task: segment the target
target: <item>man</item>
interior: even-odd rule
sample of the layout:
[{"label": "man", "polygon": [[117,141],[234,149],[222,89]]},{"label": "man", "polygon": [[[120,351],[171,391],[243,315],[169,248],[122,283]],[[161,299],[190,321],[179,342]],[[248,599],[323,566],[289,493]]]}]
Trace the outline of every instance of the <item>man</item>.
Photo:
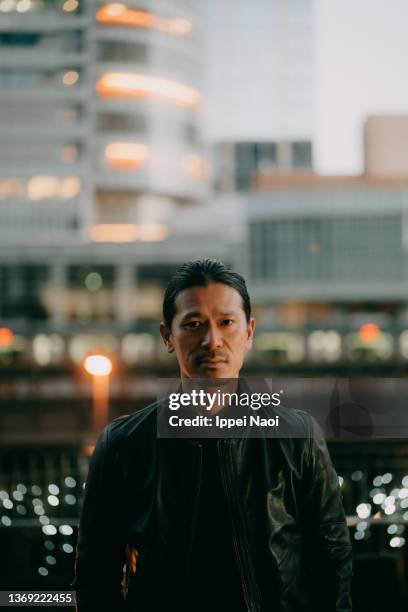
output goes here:
[{"label": "man", "polygon": [[[286,411],[294,427],[305,431],[304,437],[266,439],[236,438],[220,440],[158,439],[156,430],[158,402],[134,414],[117,419],[105,429],[96,447],[90,467],[80,525],[77,551],[75,584],[79,612],[129,610],[137,612],[159,611],[196,612],[207,610],[218,612],[346,612],[350,612],[351,547],[340,496],[337,476],[332,466],[324,440],[310,417],[299,411]],[[238,379],[246,350],[251,348],[255,326],[245,280],[218,261],[206,259],[183,264],[171,279],[164,296],[163,319],[160,329],[167,351],[175,352],[179,365],[182,385],[192,378],[209,379]]]}]

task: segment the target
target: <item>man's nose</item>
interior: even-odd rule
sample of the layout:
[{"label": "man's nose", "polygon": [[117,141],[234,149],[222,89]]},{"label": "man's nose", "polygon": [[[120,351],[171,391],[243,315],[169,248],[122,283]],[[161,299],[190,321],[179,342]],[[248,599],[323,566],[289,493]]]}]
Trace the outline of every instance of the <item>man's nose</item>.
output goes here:
[{"label": "man's nose", "polygon": [[212,350],[222,347],[222,335],[220,330],[214,325],[208,325],[208,326],[202,340],[202,345]]}]

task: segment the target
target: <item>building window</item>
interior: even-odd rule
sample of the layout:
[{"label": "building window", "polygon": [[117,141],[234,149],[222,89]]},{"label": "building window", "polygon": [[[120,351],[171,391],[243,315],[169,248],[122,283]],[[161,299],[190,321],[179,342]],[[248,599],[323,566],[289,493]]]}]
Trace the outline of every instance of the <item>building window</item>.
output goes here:
[{"label": "building window", "polygon": [[114,62],[139,62],[144,64],[147,59],[147,46],[144,44],[135,42],[117,41],[112,41],[100,41],[98,44],[97,56],[99,61]]},{"label": "building window", "polygon": [[298,168],[311,169],[312,165],[312,146],[310,141],[300,141],[292,143],[292,164],[294,168]]},{"label": "building window", "polygon": [[261,174],[270,172],[276,169],[277,165],[277,144],[274,142],[265,142],[261,143],[258,143],[257,147],[258,167]]},{"label": "building window", "polygon": [[52,71],[54,70],[44,70],[20,68],[0,68],[0,86],[4,88],[7,87],[16,87],[20,89],[41,88],[47,87],[54,88],[59,86],[62,87],[70,88],[79,84],[81,77],[80,71],[73,69]]},{"label": "building window", "polygon": [[184,139],[188,142],[192,144],[194,144],[198,143],[199,139],[198,131],[196,125],[191,123],[187,123],[183,124],[183,131]]},{"label": "building window", "polygon": [[97,116],[97,128],[99,132],[107,133],[114,132],[136,132],[144,134],[147,132],[147,117],[141,115],[117,112],[100,112]]},{"label": "building window", "polygon": [[36,265],[13,266],[0,266],[0,315],[5,318],[14,319],[43,320],[48,317],[48,313],[43,303],[42,297],[42,293],[48,279],[49,271],[47,265]]},{"label": "building window", "polygon": [[39,33],[23,32],[2,32],[0,35],[0,45],[6,47],[6,46],[15,47],[31,47],[37,45],[42,37]]},{"label": "building window", "polygon": [[241,142],[236,144],[235,153],[236,188],[239,190],[246,190],[250,189],[252,181],[256,174],[257,170],[257,148],[256,143],[250,142]]},{"label": "building window", "polygon": [[330,283],[343,282],[349,283],[402,281],[404,277],[404,257],[400,238],[401,216],[389,214],[369,217],[361,215],[327,218],[306,218],[274,220],[265,219],[251,223],[250,232],[251,272],[254,279],[259,282],[272,281],[288,284],[326,281]]},{"label": "building window", "polygon": [[72,31],[65,31],[55,34],[32,32],[4,32],[0,33],[0,46],[6,48],[14,49],[19,48],[34,48],[39,51],[49,52],[76,53],[83,50],[83,36],[80,30]]}]

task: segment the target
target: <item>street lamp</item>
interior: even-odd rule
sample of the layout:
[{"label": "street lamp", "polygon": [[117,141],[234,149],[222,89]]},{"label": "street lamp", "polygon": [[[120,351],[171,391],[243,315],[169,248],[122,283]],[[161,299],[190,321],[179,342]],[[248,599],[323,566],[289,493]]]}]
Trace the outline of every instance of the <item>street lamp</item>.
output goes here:
[{"label": "street lamp", "polygon": [[112,362],[107,356],[97,354],[88,356],[84,362],[84,369],[92,376],[93,388],[93,433],[98,435],[108,422],[109,406],[109,376],[112,370]]}]

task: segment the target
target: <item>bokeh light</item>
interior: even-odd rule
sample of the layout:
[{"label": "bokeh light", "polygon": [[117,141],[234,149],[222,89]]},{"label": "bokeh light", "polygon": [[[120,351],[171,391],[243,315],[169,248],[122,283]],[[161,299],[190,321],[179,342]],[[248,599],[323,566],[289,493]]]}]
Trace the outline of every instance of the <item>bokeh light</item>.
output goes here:
[{"label": "bokeh light", "polygon": [[103,355],[91,355],[86,358],[84,364],[85,370],[90,374],[94,376],[107,376],[111,373],[112,369],[112,364],[111,360],[107,357]]}]

